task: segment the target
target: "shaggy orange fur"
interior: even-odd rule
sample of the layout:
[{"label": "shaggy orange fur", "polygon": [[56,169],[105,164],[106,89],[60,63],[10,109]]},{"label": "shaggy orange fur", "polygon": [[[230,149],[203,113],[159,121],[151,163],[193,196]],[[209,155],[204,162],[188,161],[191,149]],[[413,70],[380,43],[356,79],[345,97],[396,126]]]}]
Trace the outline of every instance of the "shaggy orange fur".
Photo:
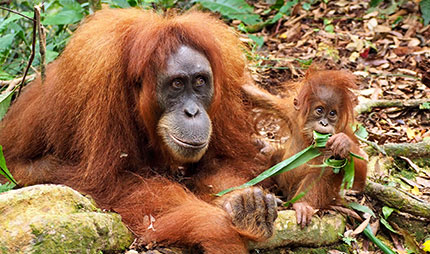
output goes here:
[{"label": "shaggy orange fur", "polygon": [[[357,154],[363,154],[355,137],[350,125],[354,120],[353,109],[356,104],[357,99],[350,89],[356,88],[355,77],[350,72],[334,70],[318,70],[314,67],[310,67],[303,81],[293,84],[285,84],[290,90],[287,98],[280,98],[251,85],[244,85],[245,92],[252,97],[254,103],[276,114],[285,121],[289,136],[284,149],[274,153],[274,160],[278,162],[286,159],[308,147],[313,142],[312,133],[315,121],[314,112],[316,105],[322,105],[327,109],[331,108],[335,109],[337,118],[331,138],[327,143],[327,147],[330,147],[329,143],[334,144],[332,148],[325,150],[323,156],[318,157],[306,164],[277,176],[276,180],[280,188],[289,201],[301,192],[308,191],[293,207],[297,213],[297,221],[303,225],[308,224],[315,209],[327,208],[339,202],[339,193],[343,177],[343,173],[335,174],[330,167],[323,171],[318,167],[309,167],[308,164],[319,165],[323,164],[325,158],[350,151]],[[362,190],[365,184],[367,171],[367,165],[365,161],[354,158],[355,174],[353,189]]]},{"label": "shaggy orange fur", "polygon": [[[226,212],[212,203],[212,194],[233,186],[242,184],[257,175],[261,169],[250,159],[258,152],[251,139],[252,125],[243,103],[240,88],[248,80],[239,39],[226,25],[207,14],[194,12],[183,15],[163,17],[151,12],[136,10],[107,9],[98,12],[86,20],[75,33],[61,56],[48,67],[44,84],[39,78],[27,87],[12,107],[3,121],[0,133],[0,142],[4,147],[5,156],[12,173],[22,186],[46,183],[64,184],[91,195],[101,207],[118,212],[131,229],[147,243],[155,241],[171,244],[192,245],[199,244],[208,253],[247,253],[246,243],[248,238],[259,238],[237,229]],[[160,115],[155,93],[155,76],[159,69],[163,69],[168,58],[181,45],[188,45],[204,54],[211,64],[214,78],[214,97],[209,112],[213,125],[213,131],[208,151],[199,162],[185,165],[176,164],[162,143],[156,131],[156,125]],[[150,228],[150,215],[155,218],[154,229]]]}]

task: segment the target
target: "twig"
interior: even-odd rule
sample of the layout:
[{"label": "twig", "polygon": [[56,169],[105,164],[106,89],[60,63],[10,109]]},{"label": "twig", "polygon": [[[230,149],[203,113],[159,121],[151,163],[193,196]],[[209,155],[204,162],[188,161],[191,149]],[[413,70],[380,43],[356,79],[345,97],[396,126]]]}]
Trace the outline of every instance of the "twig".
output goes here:
[{"label": "twig", "polygon": [[34,12],[33,26],[32,43],[32,45],[31,52],[29,60],[23,76],[21,84],[19,86],[18,92],[17,96],[19,96],[21,92],[21,90],[25,82],[27,74],[34,59],[35,54],[36,38],[37,23],[36,21],[37,17],[36,10]]},{"label": "twig", "polygon": [[422,104],[425,103],[430,103],[430,99],[413,99],[409,100],[372,100],[367,102],[361,103],[355,107],[355,111],[359,114],[369,112],[373,109],[371,108],[379,107],[383,108],[390,107],[417,107]]},{"label": "twig", "polygon": [[41,77],[42,85],[43,83],[45,78],[46,62],[45,58],[46,59],[45,55],[46,51],[46,38],[45,29],[43,25],[41,24],[40,19],[41,8],[43,8],[43,2],[42,5],[36,6],[34,8],[35,15],[36,25],[38,29],[39,43],[39,49],[41,57],[41,62],[40,67]]},{"label": "twig", "polygon": [[94,13],[98,10],[102,9],[101,8],[101,1],[99,0],[90,0],[88,1],[89,3],[91,12]]},{"label": "twig", "polygon": [[376,143],[375,142],[369,141],[356,135],[357,139],[358,139],[364,143],[368,144],[370,146],[385,156],[387,155],[386,151],[380,146]]},{"label": "twig", "polygon": [[385,204],[389,206],[408,213],[418,216],[422,216],[430,219],[430,203],[424,201],[420,201],[415,198],[411,198],[410,194],[406,194],[398,189],[394,187],[385,186],[368,180],[365,189],[365,193],[381,201]]},{"label": "twig", "polygon": [[[7,87],[5,91],[6,92],[12,91],[17,85],[21,83],[22,79],[22,77],[18,77],[20,78],[11,79],[13,80],[0,81],[0,87],[4,86],[8,86]],[[25,81],[27,81],[36,77],[36,74],[27,75]]]},{"label": "twig", "polygon": [[[393,157],[401,156],[405,156],[411,158],[421,158],[430,156],[430,141],[425,140],[417,143],[389,143],[378,146],[387,153],[385,154]],[[367,154],[371,155],[375,155],[375,151],[377,148],[373,146],[370,146],[363,148]]]},{"label": "twig", "polygon": [[18,12],[8,8],[0,6],[0,9],[6,10],[6,11],[14,13],[21,16],[34,22],[36,20],[32,18]]}]

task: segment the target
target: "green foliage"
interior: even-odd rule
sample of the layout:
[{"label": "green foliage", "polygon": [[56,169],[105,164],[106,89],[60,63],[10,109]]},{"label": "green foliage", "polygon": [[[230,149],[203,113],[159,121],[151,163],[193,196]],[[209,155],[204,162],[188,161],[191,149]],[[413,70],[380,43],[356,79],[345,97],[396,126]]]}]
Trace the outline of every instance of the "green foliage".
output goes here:
[{"label": "green foliage", "polygon": [[[23,73],[31,54],[31,50],[33,29],[33,21],[16,14],[0,9],[0,79],[5,80],[9,80],[18,77]],[[72,0],[56,0],[45,3],[44,8],[45,10],[41,18],[42,24],[46,27],[47,31],[46,46],[47,46],[46,59],[47,63],[54,60],[64,47],[73,30],[76,28],[77,24],[88,12],[88,4],[80,4],[76,1]],[[41,0],[35,1],[12,1],[12,3],[7,7],[31,18],[34,16],[33,11],[34,6],[40,4]],[[40,64],[39,45],[40,44],[36,43],[35,58],[33,64],[34,69]]]},{"label": "green foliage", "polygon": [[6,163],[3,152],[2,147],[0,144],[0,174],[4,176],[5,177],[14,184],[17,185],[17,183],[9,171],[6,165]]},{"label": "green foliage", "polygon": [[203,7],[208,9],[214,12],[218,12],[225,17],[229,19],[236,19],[241,21],[248,25],[254,25],[262,21],[259,15],[254,13],[253,8],[249,5],[243,0],[202,0],[198,1],[194,1],[200,3]]},{"label": "green foliage", "polygon": [[380,218],[381,223],[389,230],[394,233],[397,233],[397,231],[392,228],[392,227],[387,220],[388,220],[388,218],[392,213],[395,209],[385,206],[382,208],[382,212],[384,217],[382,218]]},{"label": "green foliage", "polygon": [[419,109],[430,109],[430,103],[426,102],[428,103],[424,103],[420,104]]},{"label": "green foliage", "polygon": [[330,33],[334,33],[334,27],[332,23],[332,20],[328,19],[325,18],[323,21],[324,25],[324,29],[325,31]]},{"label": "green foliage", "polygon": [[376,217],[376,215],[374,213],[369,207],[361,205],[357,203],[353,202],[354,203],[349,203],[348,206],[352,209],[365,213],[367,213],[374,217]]},{"label": "green foliage", "polygon": [[256,36],[252,34],[248,34],[248,37],[253,40],[253,41],[259,49],[260,48],[263,46],[264,42],[264,37],[262,36]]},{"label": "green foliage", "polygon": [[373,233],[371,227],[370,229],[370,225],[367,225],[363,232],[369,239],[383,251],[383,253],[388,254],[395,254],[395,252],[385,245],[382,241],[377,238],[376,237]]},{"label": "green foliage", "polygon": [[[387,246],[373,234],[372,230],[369,223],[363,231],[364,235],[365,235],[384,253],[387,254],[394,254],[396,253]],[[367,213],[373,216],[374,217],[376,217],[372,210],[369,207],[360,205],[357,203],[349,203],[348,206],[353,209],[362,212]]]},{"label": "green foliage", "polygon": [[343,238],[341,238],[343,242],[345,242],[348,246],[352,246],[352,242],[357,242],[357,241],[354,237],[346,236],[343,235],[339,233],[339,235]]},{"label": "green foliage", "polygon": [[369,7],[376,7],[382,2],[384,1],[382,0],[371,0],[369,5],[371,6]]},{"label": "green foliage", "polygon": [[8,182],[4,184],[0,184],[0,193],[2,193],[13,189],[16,185],[12,183]]},{"label": "green foliage", "polygon": [[354,132],[354,134],[358,137],[362,139],[367,139],[369,135],[369,134],[366,129],[362,124],[355,124],[357,125],[353,125],[352,128]]},{"label": "green foliage", "polygon": [[[313,132],[314,138],[314,142],[308,147],[270,168],[248,182],[240,186],[230,188],[216,194],[216,196],[220,196],[237,189],[241,189],[252,186],[272,176],[287,172],[300,166],[321,155],[319,148],[324,148],[331,134],[322,134],[315,131]],[[344,175],[342,183],[342,189],[346,183],[346,188],[351,188],[354,180],[354,168],[353,157],[363,159],[363,158],[350,152],[351,155],[349,160],[345,159],[341,160],[335,160],[331,158],[327,158],[322,165],[316,165],[312,167],[331,167],[335,173],[339,173],[342,168],[344,171]],[[307,190],[305,190],[303,194],[302,192],[287,203],[292,203],[296,201],[301,197],[306,194]]]},{"label": "green foliage", "polygon": [[421,0],[420,3],[420,8],[422,15],[422,16],[424,20],[424,25],[428,25],[430,22],[430,0]]},{"label": "green foliage", "polygon": [[12,97],[14,91],[10,91],[2,94],[0,94],[0,120],[3,118],[7,111],[10,105]]}]

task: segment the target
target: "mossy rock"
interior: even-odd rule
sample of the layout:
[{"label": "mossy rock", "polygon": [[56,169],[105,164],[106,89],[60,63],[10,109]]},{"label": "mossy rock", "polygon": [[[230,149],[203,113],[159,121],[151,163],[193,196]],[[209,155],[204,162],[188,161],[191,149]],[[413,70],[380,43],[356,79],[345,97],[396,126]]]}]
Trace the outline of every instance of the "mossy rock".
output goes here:
[{"label": "mossy rock", "polygon": [[103,212],[97,208],[93,200],[82,195],[69,187],[57,185],[37,185],[10,191],[0,194],[0,227],[3,231],[0,235],[0,253],[97,253],[101,251],[118,251],[126,249],[133,240],[133,236],[121,221],[119,214]]},{"label": "mossy rock", "polygon": [[328,245],[331,245],[339,241],[340,237],[345,231],[345,220],[343,216],[338,214],[329,214],[321,217],[313,216],[311,224],[302,229],[296,222],[295,211],[288,210],[278,212],[278,217],[275,223],[275,232],[273,236],[264,242],[254,242],[250,244],[250,249],[263,249],[267,248],[271,249],[284,246],[307,246],[316,247]]}]

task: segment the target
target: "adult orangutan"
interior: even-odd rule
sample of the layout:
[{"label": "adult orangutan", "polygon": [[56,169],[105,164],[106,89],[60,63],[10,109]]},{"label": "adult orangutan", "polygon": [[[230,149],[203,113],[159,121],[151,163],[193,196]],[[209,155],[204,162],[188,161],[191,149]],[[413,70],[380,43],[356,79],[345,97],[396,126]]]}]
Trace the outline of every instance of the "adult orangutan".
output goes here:
[{"label": "adult orangutan", "polygon": [[[303,226],[309,224],[316,209],[327,208],[331,205],[337,204],[343,177],[342,173],[336,174],[330,168],[323,170],[318,167],[310,167],[309,164],[320,165],[327,157],[334,157],[340,159],[349,158],[349,152],[361,154],[358,142],[350,128],[353,121],[353,109],[356,102],[356,97],[349,89],[356,88],[354,76],[346,71],[324,70],[317,71],[313,66],[307,73],[304,81],[288,86],[297,90],[296,96],[288,96],[284,98],[277,97],[252,85],[244,85],[245,92],[250,95],[257,104],[279,115],[286,123],[290,135],[280,159],[284,160],[299,152],[313,143],[313,131],[332,135],[327,142],[323,155],[314,159],[307,164],[277,176],[277,184],[287,198],[291,199],[302,192],[307,192],[303,197],[293,204],[293,208],[296,212],[297,223]],[[362,190],[365,183],[367,171],[367,165],[365,161],[354,158],[355,174],[353,189]],[[280,154],[275,152],[275,156]]]},{"label": "adult orangutan", "polygon": [[[199,246],[207,253],[247,253],[247,240],[262,240],[272,235],[274,221],[277,215],[275,197],[258,187],[237,191],[219,198],[211,195],[227,188],[242,184],[259,173],[259,167],[251,158],[258,152],[251,139],[251,127],[241,97],[241,87],[248,79],[238,37],[224,24],[207,14],[193,12],[180,16],[163,17],[151,12],[132,9],[106,9],[96,13],[80,26],[59,58],[49,65],[43,85],[40,78],[28,86],[12,107],[3,121],[0,133],[0,144],[4,146],[5,157],[12,173],[21,186],[45,183],[65,184],[92,196],[101,207],[118,212],[134,233],[146,243],[153,242],[186,246]],[[148,218],[154,218],[153,226]]]}]

